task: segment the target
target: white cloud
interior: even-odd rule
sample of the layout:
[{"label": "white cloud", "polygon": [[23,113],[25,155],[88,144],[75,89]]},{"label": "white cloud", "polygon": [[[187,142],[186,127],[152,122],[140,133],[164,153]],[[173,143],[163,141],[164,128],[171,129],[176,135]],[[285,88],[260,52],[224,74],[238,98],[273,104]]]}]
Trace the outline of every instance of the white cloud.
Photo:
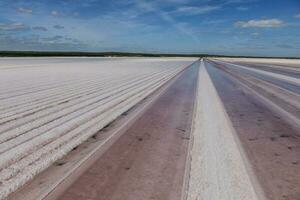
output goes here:
[{"label": "white cloud", "polygon": [[300,19],[300,14],[296,14],[298,15],[295,15],[295,19],[296,18]]},{"label": "white cloud", "polygon": [[255,32],[250,34],[253,36],[259,36],[261,34],[257,32]]},{"label": "white cloud", "polygon": [[180,14],[191,15],[204,14],[212,11],[217,10],[221,8],[220,6],[207,6],[209,5],[200,7],[192,6],[187,6],[179,7],[175,12],[175,13]]},{"label": "white cloud", "polygon": [[17,30],[22,30],[29,29],[29,27],[28,26],[21,23],[16,23],[6,24],[0,23],[0,30],[8,31]]},{"label": "white cloud", "polygon": [[31,50],[35,51],[40,50],[68,50],[72,51],[77,50],[81,50],[84,48],[86,48],[86,44],[83,43],[79,41],[73,40],[65,40],[60,36],[47,37],[33,36],[34,35],[23,37],[16,37],[9,35],[5,37],[0,37],[0,49],[3,50]]},{"label": "white cloud", "polygon": [[265,19],[261,20],[255,20],[243,21],[239,21],[235,23],[235,26],[241,28],[276,28],[284,26],[284,22],[282,20],[276,19]]},{"label": "white cloud", "polygon": [[215,24],[219,24],[224,23],[228,21],[227,19],[214,19],[212,20],[206,20],[201,23],[205,24],[209,24],[210,25]]},{"label": "white cloud", "polygon": [[20,13],[24,13],[31,14],[32,13],[32,9],[27,8],[23,8],[21,7],[16,10]]},{"label": "white cloud", "polygon": [[246,11],[250,9],[247,7],[240,6],[240,7],[235,8],[240,11]]},{"label": "white cloud", "polygon": [[59,16],[61,14],[59,12],[54,10],[54,11],[51,12],[51,15],[54,16]]}]

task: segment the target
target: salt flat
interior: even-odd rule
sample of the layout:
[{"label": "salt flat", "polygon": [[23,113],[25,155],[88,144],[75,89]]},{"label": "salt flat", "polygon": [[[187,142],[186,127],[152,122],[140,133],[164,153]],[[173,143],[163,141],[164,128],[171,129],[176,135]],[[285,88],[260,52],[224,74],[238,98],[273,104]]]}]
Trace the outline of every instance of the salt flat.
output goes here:
[{"label": "salt flat", "polygon": [[[299,84],[300,76],[298,60],[267,59],[265,63],[263,59],[236,59],[205,58],[200,61],[196,58],[15,58],[0,59],[0,182],[1,199],[5,197],[20,187],[21,189],[10,195],[11,199],[43,199],[49,197],[65,199],[80,199],[84,196],[90,199],[114,199],[118,197],[125,199],[151,199],[153,194],[165,199],[279,199],[296,199],[299,195],[300,178],[299,169],[300,88]],[[74,160],[80,164],[72,166]],[[105,139],[107,147],[102,144]]]},{"label": "salt flat", "polygon": [[269,58],[218,58],[218,59],[231,62],[243,62],[256,63],[260,63],[270,65],[285,65],[283,66],[289,65],[295,67],[300,68],[300,59],[287,59]]},{"label": "salt flat", "polygon": [[0,190],[0,198],[2,199],[30,180],[57,160],[62,157],[91,136],[160,87],[197,59],[193,58],[70,58],[6,58],[0,60],[0,170],[0,179],[1,183]]}]

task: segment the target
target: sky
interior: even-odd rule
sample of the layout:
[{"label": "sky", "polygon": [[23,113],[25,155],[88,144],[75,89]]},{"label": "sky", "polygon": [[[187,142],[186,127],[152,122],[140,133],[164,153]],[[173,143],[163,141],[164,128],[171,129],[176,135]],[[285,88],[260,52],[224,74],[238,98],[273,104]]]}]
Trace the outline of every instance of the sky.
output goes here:
[{"label": "sky", "polygon": [[197,53],[258,56],[292,56],[300,57],[300,0],[147,0],[19,0],[0,0],[0,50],[64,51],[112,51],[158,53]]}]

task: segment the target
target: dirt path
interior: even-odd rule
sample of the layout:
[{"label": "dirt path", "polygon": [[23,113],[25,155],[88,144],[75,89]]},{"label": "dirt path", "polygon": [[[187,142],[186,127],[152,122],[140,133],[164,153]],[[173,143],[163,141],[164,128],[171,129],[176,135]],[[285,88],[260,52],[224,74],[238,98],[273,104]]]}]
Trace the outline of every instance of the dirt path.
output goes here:
[{"label": "dirt path", "polygon": [[182,187],[184,175],[185,164],[187,153],[190,134],[190,128],[192,117],[197,79],[198,63],[185,71],[176,81],[145,113],[130,129],[123,134],[119,140],[88,170],[62,195],[60,199],[65,200],[89,199],[90,200],[124,200],[157,199],[165,200],[170,199],[175,200],[181,198]]}]

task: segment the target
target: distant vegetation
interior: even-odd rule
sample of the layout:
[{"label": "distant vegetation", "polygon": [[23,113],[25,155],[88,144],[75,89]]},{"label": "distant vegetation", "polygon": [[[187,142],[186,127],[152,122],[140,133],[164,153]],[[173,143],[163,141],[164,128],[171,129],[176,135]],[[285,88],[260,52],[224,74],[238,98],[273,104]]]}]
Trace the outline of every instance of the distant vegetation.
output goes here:
[{"label": "distant vegetation", "polygon": [[148,53],[141,53],[119,52],[70,52],[48,51],[0,51],[0,57],[57,57],[70,56],[95,57],[234,57],[241,58],[245,57],[250,58],[248,57],[259,58],[283,58],[298,59],[300,58],[292,57],[265,57],[245,56],[241,56],[223,55],[201,54],[170,54]]},{"label": "distant vegetation", "polygon": [[189,57],[202,57],[206,55],[192,54],[159,54],[143,53],[139,53],[119,52],[59,52],[55,51],[51,52],[37,51],[0,51],[0,57],[39,57],[50,56],[54,57],[61,56],[77,56],[98,57],[110,57],[108,56],[115,57],[176,57],[180,56]]}]

